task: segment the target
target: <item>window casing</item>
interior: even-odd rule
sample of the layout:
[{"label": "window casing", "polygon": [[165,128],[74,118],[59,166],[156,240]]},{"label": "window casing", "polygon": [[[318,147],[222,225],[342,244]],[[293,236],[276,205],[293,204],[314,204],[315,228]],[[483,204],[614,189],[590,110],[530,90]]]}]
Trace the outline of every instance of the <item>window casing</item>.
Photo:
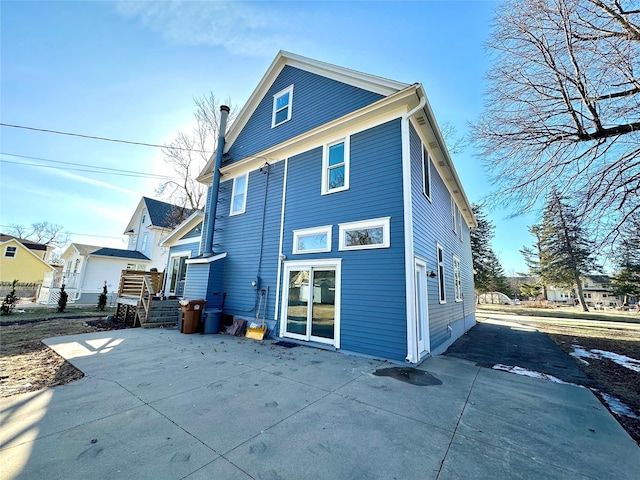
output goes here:
[{"label": "window casing", "polygon": [[385,248],[390,248],[390,216],[381,218],[362,221],[345,223],[339,224],[339,250],[355,250]]},{"label": "window casing", "polygon": [[453,196],[452,194],[451,197],[451,207],[452,225],[453,233],[457,235],[458,229],[458,208]]},{"label": "window casing", "polygon": [[322,195],[341,191],[349,189],[350,151],[349,138],[347,138],[325,145],[323,149],[322,180]]},{"label": "window casing", "polygon": [[460,263],[460,259],[454,255],[453,258],[453,265],[454,287],[455,302],[461,302],[463,299],[461,282]]},{"label": "window casing", "polygon": [[431,179],[430,166],[431,162],[429,154],[427,151],[425,146],[423,144],[422,149],[422,157],[423,179],[423,192],[426,198],[431,202]]},{"label": "window casing", "polygon": [[331,248],[332,226],[326,226],[297,230],[293,230],[293,244],[292,253],[295,254],[330,252]]},{"label": "window casing", "polygon": [[142,244],[140,250],[141,252],[145,252],[146,250],[148,239],[148,233],[145,232],[143,235],[142,240]]},{"label": "window casing", "polygon": [[5,259],[6,258],[15,258],[17,255],[17,247],[13,246],[6,246],[4,254]]},{"label": "window casing", "polygon": [[439,302],[442,304],[446,303],[445,275],[444,264],[444,251],[443,247],[439,244],[437,244],[437,251],[438,273]]},{"label": "window casing", "polygon": [[290,120],[292,115],[293,84],[277,93],[273,96],[272,125],[272,128],[280,125]]},{"label": "window casing", "polygon": [[245,213],[246,207],[246,203],[248,178],[248,174],[233,178],[233,187],[231,199],[230,215],[236,215]]}]

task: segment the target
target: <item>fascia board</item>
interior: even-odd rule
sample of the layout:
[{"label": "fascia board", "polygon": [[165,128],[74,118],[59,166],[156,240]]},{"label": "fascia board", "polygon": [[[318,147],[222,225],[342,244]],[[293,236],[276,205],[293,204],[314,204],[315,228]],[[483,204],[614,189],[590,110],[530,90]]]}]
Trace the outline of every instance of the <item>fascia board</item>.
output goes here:
[{"label": "fascia board", "polygon": [[202,264],[211,263],[226,257],[227,256],[227,252],[225,252],[220,254],[208,257],[202,257],[184,260],[186,264]]},{"label": "fascia board", "polygon": [[134,229],[134,219],[140,214],[144,203],[146,207],[146,205],[145,201],[143,196],[143,198],[141,198],[136,208],[123,233],[123,235],[129,235],[126,233],[130,230]]},{"label": "fascia board", "polygon": [[189,232],[193,228],[204,218],[204,213],[201,211],[197,211],[192,214],[163,239],[158,246],[164,247],[168,247],[173,246],[179,237],[184,234]]}]

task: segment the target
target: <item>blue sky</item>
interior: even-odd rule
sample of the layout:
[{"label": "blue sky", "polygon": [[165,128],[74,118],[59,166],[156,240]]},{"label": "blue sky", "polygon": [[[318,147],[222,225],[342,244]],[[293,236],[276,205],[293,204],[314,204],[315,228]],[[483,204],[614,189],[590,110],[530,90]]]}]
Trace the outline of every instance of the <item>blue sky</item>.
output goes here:
[{"label": "blue sky", "polygon": [[[211,93],[242,106],[280,49],[361,71],[409,83],[422,82],[438,120],[454,125],[460,134],[468,133],[468,124],[482,114],[485,71],[490,67],[484,47],[497,1],[331,2],[13,2],[1,2],[1,122],[161,145],[172,141],[178,132],[191,128],[194,97]],[[4,127],[0,129],[0,230],[13,223],[26,224],[44,220],[66,226],[75,242],[126,248],[121,235],[142,194],[153,197],[158,180],[68,170],[81,167],[24,158],[29,157],[166,175],[161,149],[97,141]],[[508,275],[525,268],[518,249],[532,241],[525,228],[536,220],[532,215],[508,220],[509,211],[488,212],[497,227],[494,247]],[[492,189],[472,146],[453,158],[469,200],[479,203]],[[56,169],[19,165],[7,161],[46,164]]]}]

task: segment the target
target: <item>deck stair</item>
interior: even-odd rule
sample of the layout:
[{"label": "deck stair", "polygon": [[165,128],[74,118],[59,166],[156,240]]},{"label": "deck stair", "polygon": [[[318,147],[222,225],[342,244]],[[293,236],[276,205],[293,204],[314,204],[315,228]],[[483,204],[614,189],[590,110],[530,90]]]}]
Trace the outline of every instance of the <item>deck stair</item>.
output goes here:
[{"label": "deck stair", "polygon": [[154,272],[123,270],[121,276],[116,305],[117,305],[115,319],[131,326],[156,327],[177,324],[181,314],[180,305],[177,299],[165,299],[157,295],[161,290],[163,282],[163,272]]}]

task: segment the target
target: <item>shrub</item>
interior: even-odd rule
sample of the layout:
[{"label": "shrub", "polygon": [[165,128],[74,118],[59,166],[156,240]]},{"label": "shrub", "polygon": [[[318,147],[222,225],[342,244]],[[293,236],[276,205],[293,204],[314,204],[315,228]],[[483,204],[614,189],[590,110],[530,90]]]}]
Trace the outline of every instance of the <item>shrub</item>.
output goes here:
[{"label": "shrub", "polygon": [[11,286],[11,290],[4,298],[0,307],[0,315],[7,315],[11,314],[17,302],[18,298],[15,294],[17,282],[19,281],[17,279],[12,282]]},{"label": "shrub", "polygon": [[62,284],[61,286],[60,295],[58,302],[58,313],[63,313],[66,307],[68,298],[68,293],[64,290],[66,285]]},{"label": "shrub", "polygon": [[103,291],[99,296],[97,308],[101,311],[105,309],[107,301],[107,283],[106,280],[103,287]]}]

